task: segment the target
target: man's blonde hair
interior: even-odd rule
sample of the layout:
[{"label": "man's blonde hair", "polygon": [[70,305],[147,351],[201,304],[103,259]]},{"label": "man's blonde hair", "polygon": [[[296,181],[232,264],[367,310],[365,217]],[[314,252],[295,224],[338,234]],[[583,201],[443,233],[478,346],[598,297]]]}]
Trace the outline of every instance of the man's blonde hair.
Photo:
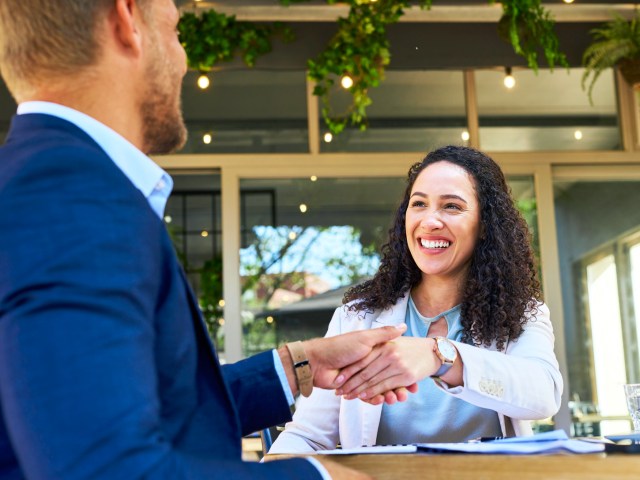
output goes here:
[{"label": "man's blonde hair", "polygon": [[[46,83],[48,77],[71,74],[95,63],[100,52],[100,46],[96,34],[96,27],[99,20],[105,17],[115,4],[115,0],[0,0],[0,72],[14,97],[42,83]],[[140,10],[151,4],[153,0],[137,0]]]}]

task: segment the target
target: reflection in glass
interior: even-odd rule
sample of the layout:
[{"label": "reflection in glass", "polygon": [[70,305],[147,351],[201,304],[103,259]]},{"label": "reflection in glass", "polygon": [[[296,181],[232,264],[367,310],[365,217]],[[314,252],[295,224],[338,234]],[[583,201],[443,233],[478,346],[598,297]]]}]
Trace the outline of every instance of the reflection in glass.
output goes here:
[{"label": "reflection in glass", "polygon": [[[626,411],[625,397],[621,394],[622,386],[626,381],[626,374],[617,283],[616,268],[613,255],[608,255],[587,265],[586,270],[589,322],[591,333],[597,404],[602,415],[624,415]],[[615,433],[612,431],[601,431],[602,434]]]},{"label": "reflection in glass", "polygon": [[183,106],[184,116],[189,132],[188,141],[181,153],[285,153],[308,152],[306,89],[305,71],[267,71],[242,69],[217,71],[210,75],[211,85],[205,90],[199,89],[196,83],[198,72],[187,72],[183,85]]},{"label": "reflection in glass", "polygon": [[483,150],[494,151],[586,150],[614,150],[622,148],[617,120],[617,112],[613,72],[604,72],[594,87],[593,106],[580,86],[583,69],[568,70],[559,68],[552,71],[541,69],[537,74],[530,70],[514,70],[513,74],[517,82],[511,90],[503,86],[504,70],[480,70],[475,72],[480,130],[480,143]]},{"label": "reflection in glass", "polygon": [[[337,136],[325,137],[326,129],[322,131],[321,152],[369,152],[410,151],[425,152],[440,146],[450,144],[465,145],[468,139],[464,134],[468,135],[464,96],[463,75],[461,71],[388,71],[385,75],[385,80],[377,87],[368,91],[373,103],[367,108],[368,126],[367,131],[361,131],[356,128],[348,128]],[[352,98],[337,82],[331,97],[331,109],[337,114],[346,112]],[[322,129],[324,124],[320,118]]]},{"label": "reflection in glass", "polygon": [[[631,267],[630,270],[634,308],[634,323],[636,335],[636,349],[637,357],[636,361],[639,366],[640,364],[640,353],[639,349],[640,345],[640,243],[636,243],[629,248],[629,254]],[[632,382],[640,379],[627,379]]]},{"label": "reflection in glass", "polygon": [[[559,181],[554,184],[557,234],[564,309],[566,348],[569,372],[570,398],[591,406],[593,411],[604,417],[592,421],[597,424],[596,435],[627,430],[629,423],[605,417],[625,415],[626,409],[622,387],[628,372],[638,372],[638,357],[630,355],[637,340],[626,335],[635,320],[633,312],[640,309],[636,296],[628,294],[633,268],[626,245],[640,230],[640,209],[628,208],[640,202],[640,185],[634,181]],[[576,431],[583,431],[580,418],[574,418]]]}]

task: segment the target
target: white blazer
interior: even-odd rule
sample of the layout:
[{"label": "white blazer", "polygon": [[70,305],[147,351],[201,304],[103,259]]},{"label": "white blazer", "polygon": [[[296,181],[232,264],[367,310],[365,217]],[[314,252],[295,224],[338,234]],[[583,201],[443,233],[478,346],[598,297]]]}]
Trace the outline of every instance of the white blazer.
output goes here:
[{"label": "white blazer", "polygon": [[[497,351],[494,343],[491,347],[477,347],[454,341],[464,365],[463,375],[464,386],[450,388],[443,382],[435,382],[444,392],[478,406],[498,412],[503,435],[531,435],[530,421],[552,417],[560,407],[563,382],[554,352],[554,337],[548,309],[545,304],[539,303],[537,317],[525,323],[523,332],[517,340],[508,343],[506,353]],[[375,444],[383,405],[374,406],[359,400],[344,400],[332,391],[315,388],[309,398],[298,398],[293,419],[275,441],[269,453],[296,453],[335,448],[338,443],[347,448]],[[405,321],[408,298],[407,294],[391,308],[373,313],[350,312],[345,305],[335,310],[326,337],[353,331],[399,324]]]}]

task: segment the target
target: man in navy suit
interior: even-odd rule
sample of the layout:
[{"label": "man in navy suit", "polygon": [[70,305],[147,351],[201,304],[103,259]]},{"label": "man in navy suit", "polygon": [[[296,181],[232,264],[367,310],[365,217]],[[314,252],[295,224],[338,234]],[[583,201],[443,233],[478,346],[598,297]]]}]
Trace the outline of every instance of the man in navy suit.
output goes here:
[{"label": "man in navy suit", "polygon": [[[185,71],[185,55],[175,32],[179,14],[171,0],[1,0],[0,5],[0,70],[19,107],[4,147],[0,148],[0,479],[134,479],[231,478],[235,480],[269,478],[369,478],[362,474],[332,463],[295,459],[262,464],[241,462],[241,435],[290,419],[289,408],[298,389],[296,371],[286,347],[221,368],[203,326],[198,306],[175,256],[161,218],[173,181],[146,154],[174,151],[184,143],[186,133],[180,111],[180,84]],[[355,362],[374,358],[382,345],[403,332],[388,328],[308,341],[302,345],[311,366],[314,386],[334,389],[346,382],[339,370]],[[373,387],[368,398],[383,393]]]}]

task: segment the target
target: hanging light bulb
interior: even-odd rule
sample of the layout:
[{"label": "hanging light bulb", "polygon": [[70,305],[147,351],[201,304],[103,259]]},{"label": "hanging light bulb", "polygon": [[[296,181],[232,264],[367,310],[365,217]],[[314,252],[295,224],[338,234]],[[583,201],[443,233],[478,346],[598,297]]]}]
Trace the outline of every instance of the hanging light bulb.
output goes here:
[{"label": "hanging light bulb", "polygon": [[461,139],[465,142],[469,141],[470,137],[470,134],[467,130],[463,131],[461,135]]},{"label": "hanging light bulb", "polygon": [[583,138],[583,134],[581,130],[576,130],[574,133],[574,138],[577,140],[581,140]]},{"label": "hanging light bulb", "polygon": [[303,203],[299,205],[299,209],[301,213],[306,213],[308,209],[307,205]]},{"label": "hanging light bulb", "polygon": [[197,82],[198,87],[204,90],[208,88],[210,85],[210,81],[209,76],[203,73],[198,77]]},{"label": "hanging light bulb", "polygon": [[207,133],[203,135],[203,143],[208,145],[209,144],[212,142],[212,135],[209,133]]},{"label": "hanging light bulb", "polygon": [[333,137],[333,136],[330,132],[326,132],[324,136],[324,140],[326,143],[330,143],[332,141]]},{"label": "hanging light bulb", "polygon": [[508,89],[512,89],[516,85],[516,81],[513,75],[512,76],[512,71],[511,67],[505,67],[505,76],[503,80],[504,86]]},{"label": "hanging light bulb", "polygon": [[574,0],[564,0],[564,3],[569,4],[573,3]]},{"label": "hanging light bulb", "polygon": [[348,75],[344,75],[341,79],[341,84],[344,89],[348,89],[352,87],[354,83],[352,78]]}]

